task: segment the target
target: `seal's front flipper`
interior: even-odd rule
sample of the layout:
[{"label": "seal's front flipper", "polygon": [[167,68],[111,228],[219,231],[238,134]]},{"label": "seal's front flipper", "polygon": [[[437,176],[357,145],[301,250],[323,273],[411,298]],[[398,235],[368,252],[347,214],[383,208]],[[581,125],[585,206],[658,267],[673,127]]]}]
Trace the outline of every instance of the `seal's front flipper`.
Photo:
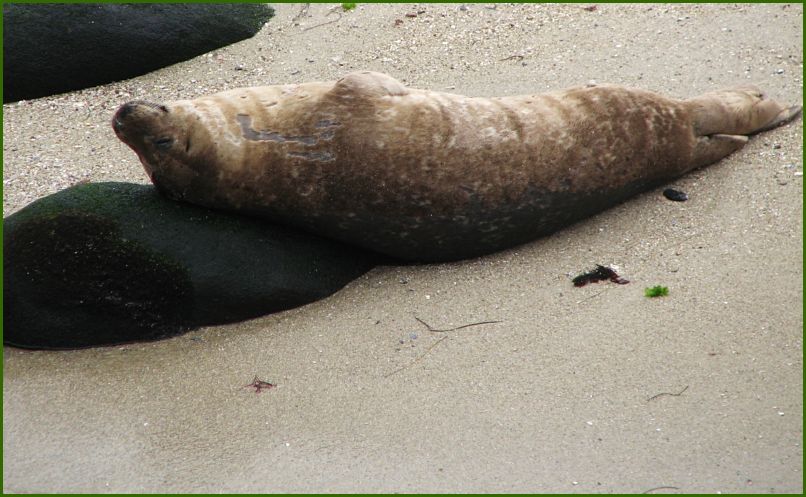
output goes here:
[{"label": "seal's front flipper", "polygon": [[741,135],[737,135],[716,134],[709,136],[699,136],[693,152],[692,165],[692,170],[718,161],[743,147],[749,140],[747,136]]},{"label": "seal's front flipper", "polygon": [[336,82],[331,92],[331,94],[350,99],[357,99],[363,97],[378,98],[390,96],[404,96],[408,94],[409,90],[402,83],[388,75],[371,71],[361,71],[347,74]]}]

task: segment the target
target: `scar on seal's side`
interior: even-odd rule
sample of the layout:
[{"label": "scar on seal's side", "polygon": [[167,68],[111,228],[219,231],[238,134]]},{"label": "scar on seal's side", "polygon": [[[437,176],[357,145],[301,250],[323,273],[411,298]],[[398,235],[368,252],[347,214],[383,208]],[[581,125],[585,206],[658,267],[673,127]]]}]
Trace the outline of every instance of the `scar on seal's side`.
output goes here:
[{"label": "scar on seal's side", "polygon": [[238,89],[190,100],[156,104],[141,101],[124,104],[112,119],[115,133],[136,152],[153,182],[163,193],[177,200],[264,217],[404,259],[424,261],[451,260],[476,256],[532,240],[701,166],[710,165],[742,147],[751,135],[780,125],[800,114],[801,105],[787,106],[766,97],[757,87],[749,86],[711,92],[683,101],[646,91],[611,85],[583,86],[548,93],[495,98],[480,98],[408,88],[388,75],[365,71],[350,74],[337,81]]}]

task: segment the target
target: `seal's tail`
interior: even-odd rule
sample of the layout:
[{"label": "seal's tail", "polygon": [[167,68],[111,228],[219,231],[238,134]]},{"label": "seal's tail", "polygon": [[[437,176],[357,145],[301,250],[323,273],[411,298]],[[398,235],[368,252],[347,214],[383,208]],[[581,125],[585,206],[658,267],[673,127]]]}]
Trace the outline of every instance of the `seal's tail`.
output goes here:
[{"label": "seal's tail", "polygon": [[748,141],[748,136],[777,127],[788,122],[798,116],[803,108],[799,105],[787,106],[769,98],[755,86],[746,86],[732,89],[710,92],[685,101],[692,113],[695,136],[698,141],[695,151],[694,167],[697,167],[713,163],[739,149]]}]

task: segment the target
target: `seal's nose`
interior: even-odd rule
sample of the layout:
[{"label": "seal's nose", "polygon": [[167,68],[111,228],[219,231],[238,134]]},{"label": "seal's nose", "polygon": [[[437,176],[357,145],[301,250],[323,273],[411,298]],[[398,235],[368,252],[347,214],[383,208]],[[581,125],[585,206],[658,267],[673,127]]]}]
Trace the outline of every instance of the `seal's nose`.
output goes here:
[{"label": "seal's nose", "polygon": [[130,102],[122,105],[117,112],[115,116],[115,121],[121,121],[127,117],[128,115],[132,113],[137,104],[136,102]]},{"label": "seal's nose", "polygon": [[151,102],[140,100],[135,100],[124,104],[119,108],[115,115],[115,119],[122,122],[125,119],[138,109],[142,109],[143,111],[150,112],[157,111],[157,113],[169,113],[168,109],[165,105],[157,104]]},{"label": "seal's nose", "polygon": [[142,100],[135,100],[121,105],[114,115],[112,122],[113,129],[117,132],[121,132],[125,127],[127,122],[136,121],[138,116],[144,117],[149,115],[160,114],[166,114],[170,112],[166,106]]},{"label": "seal's nose", "polygon": [[120,132],[124,126],[124,119],[133,112],[134,106],[132,103],[126,103],[121,106],[115,114],[113,118],[112,123],[113,128],[116,132]]}]

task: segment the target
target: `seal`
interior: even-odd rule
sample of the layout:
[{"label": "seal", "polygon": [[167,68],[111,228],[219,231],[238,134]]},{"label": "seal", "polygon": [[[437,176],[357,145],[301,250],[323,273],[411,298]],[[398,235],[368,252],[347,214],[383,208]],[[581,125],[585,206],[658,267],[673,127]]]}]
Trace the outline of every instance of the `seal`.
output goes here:
[{"label": "seal", "polygon": [[530,241],[695,169],[715,162],[746,145],[748,136],[781,125],[799,114],[802,106],[784,106],[750,86],[712,92],[686,100],[672,99],[647,91],[612,85],[587,85],[544,94],[482,98],[408,88],[388,75],[367,71],[350,73],[337,81],[237,89],[199,98],[160,104],[138,101],[122,104],[111,122],[117,135],[136,152],[156,188],[173,199],[259,216],[407,260],[444,261],[477,256]]}]

